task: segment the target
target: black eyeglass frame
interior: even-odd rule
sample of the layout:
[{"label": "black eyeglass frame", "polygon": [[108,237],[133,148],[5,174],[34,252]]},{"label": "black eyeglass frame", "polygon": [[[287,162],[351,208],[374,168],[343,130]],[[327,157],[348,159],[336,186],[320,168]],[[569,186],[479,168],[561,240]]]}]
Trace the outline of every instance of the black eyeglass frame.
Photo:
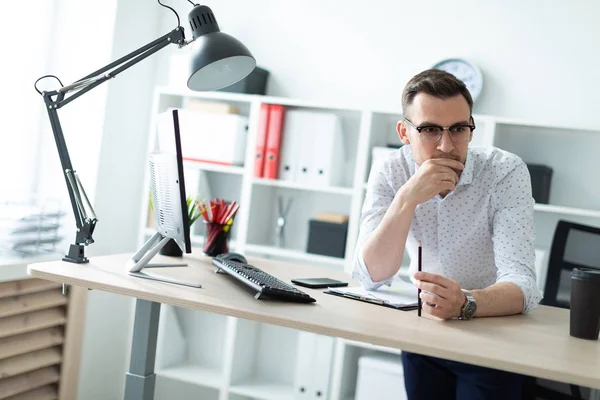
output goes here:
[{"label": "black eyeglass frame", "polygon": [[450,133],[450,137],[453,143],[460,144],[468,142],[468,140],[459,143],[455,142],[452,139],[451,129],[457,127],[465,127],[469,128],[471,134],[475,130],[476,126],[474,120],[472,116],[470,116],[470,120],[474,123],[472,125],[460,123],[449,126],[443,126],[431,124],[429,125],[417,126],[411,121],[407,118],[403,118],[409,125],[418,131],[420,139],[423,141],[423,136],[421,133],[422,130],[428,128],[437,128],[442,129],[436,140],[432,141],[433,143],[438,142],[441,138],[443,134],[444,130],[446,130]]}]

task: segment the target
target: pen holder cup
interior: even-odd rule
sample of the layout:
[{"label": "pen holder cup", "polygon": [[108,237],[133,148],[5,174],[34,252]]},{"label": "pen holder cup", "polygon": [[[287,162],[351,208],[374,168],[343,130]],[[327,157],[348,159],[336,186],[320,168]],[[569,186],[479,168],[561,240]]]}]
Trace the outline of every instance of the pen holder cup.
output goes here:
[{"label": "pen holder cup", "polygon": [[233,220],[230,224],[223,224],[205,221],[204,241],[203,250],[204,254],[213,257],[219,254],[229,252],[229,238],[233,224]]}]

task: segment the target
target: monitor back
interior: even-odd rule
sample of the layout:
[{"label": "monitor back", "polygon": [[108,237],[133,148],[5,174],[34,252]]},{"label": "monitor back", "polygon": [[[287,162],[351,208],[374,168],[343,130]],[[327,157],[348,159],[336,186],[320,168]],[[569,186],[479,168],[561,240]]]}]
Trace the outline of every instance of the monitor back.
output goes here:
[{"label": "monitor back", "polygon": [[186,251],[184,222],[183,218],[187,218],[187,214],[183,214],[180,198],[179,178],[176,157],[174,154],[166,153],[152,153],[149,158],[151,191],[155,222],[157,229],[163,236],[168,237],[174,240],[184,252]]}]

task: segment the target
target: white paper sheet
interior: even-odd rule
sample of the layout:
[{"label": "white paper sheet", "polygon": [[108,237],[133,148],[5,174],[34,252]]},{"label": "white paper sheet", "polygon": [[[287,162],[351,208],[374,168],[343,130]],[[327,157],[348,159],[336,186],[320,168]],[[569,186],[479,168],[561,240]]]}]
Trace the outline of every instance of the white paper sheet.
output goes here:
[{"label": "white paper sheet", "polygon": [[390,305],[398,307],[410,306],[414,306],[418,304],[417,292],[417,288],[411,283],[406,282],[400,279],[395,279],[390,286],[382,286],[375,290],[366,290],[361,286],[328,288],[329,291],[352,297],[360,298],[363,297],[369,299],[380,300]]}]

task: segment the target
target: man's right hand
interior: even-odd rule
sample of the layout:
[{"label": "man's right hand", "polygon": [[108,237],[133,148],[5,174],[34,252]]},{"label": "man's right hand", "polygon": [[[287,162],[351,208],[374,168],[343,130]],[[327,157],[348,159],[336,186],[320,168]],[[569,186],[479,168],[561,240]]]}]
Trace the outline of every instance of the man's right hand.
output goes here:
[{"label": "man's right hand", "polygon": [[461,171],[464,169],[464,165],[459,161],[453,159],[443,158],[425,160],[417,171],[402,187],[399,192],[406,201],[415,206],[428,201],[436,195],[440,193],[447,193],[455,189],[459,176],[456,170]]}]

